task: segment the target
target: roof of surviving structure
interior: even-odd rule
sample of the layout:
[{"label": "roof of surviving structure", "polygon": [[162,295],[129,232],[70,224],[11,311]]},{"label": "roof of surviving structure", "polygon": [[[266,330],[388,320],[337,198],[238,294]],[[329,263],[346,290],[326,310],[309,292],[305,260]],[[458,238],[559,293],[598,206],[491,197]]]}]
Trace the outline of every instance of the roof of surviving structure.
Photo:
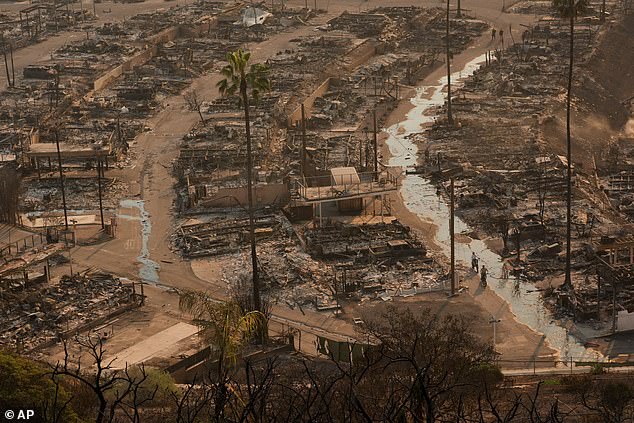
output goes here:
[{"label": "roof of surviving structure", "polygon": [[333,185],[339,185],[358,184],[360,183],[360,179],[355,168],[351,167],[339,167],[330,169]]},{"label": "roof of surviving structure", "polygon": [[[97,149],[91,147],[68,144],[69,143],[60,143],[60,151],[62,158],[94,158],[99,156],[103,157],[108,155],[111,152],[109,147]],[[57,148],[55,143],[37,143],[35,144],[31,144],[29,150],[26,154],[30,157],[37,158],[57,158]]]}]

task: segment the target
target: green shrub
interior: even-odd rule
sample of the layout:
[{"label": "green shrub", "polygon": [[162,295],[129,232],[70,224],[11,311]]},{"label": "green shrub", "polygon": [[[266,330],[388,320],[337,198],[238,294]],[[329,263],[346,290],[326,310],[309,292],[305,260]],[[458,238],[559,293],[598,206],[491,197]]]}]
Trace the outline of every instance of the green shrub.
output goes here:
[{"label": "green shrub", "polygon": [[71,423],[80,421],[70,406],[65,406],[71,397],[61,385],[58,390],[50,375],[50,371],[42,364],[12,353],[0,351],[0,410],[34,409],[38,420],[49,420],[54,415],[60,415],[62,421]]},{"label": "green shrub", "polygon": [[[173,379],[168,373],[154,368],[146,367],[144,368],[147,378],[143,381],[137,394],[137,402],[148,401],[154,393],[154,398],[148,403],[144,405],[161,405],[168,399],[171,392],[176,392],[177,388]],[[128,369],[128,374],[131,380],[140,381],[143,377],[141,366],[133,366]],[[127,382],[120,382],[115,387],[114,391],[125,389]]]}]

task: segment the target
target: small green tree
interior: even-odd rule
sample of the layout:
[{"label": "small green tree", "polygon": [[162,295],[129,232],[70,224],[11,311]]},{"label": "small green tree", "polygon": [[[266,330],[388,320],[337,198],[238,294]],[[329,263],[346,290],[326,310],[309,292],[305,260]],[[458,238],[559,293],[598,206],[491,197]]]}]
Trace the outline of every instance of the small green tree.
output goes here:
[{"label": "small green tree", "polygon": [[634,421],[634,392],[631,387],[631,379],[626,382],[605,380],[598,380],[595,375],[585,375],[572,379],[569,383],[569,390],[579,395],[581,404],[587,409],[600,416],[601,421],[609,423],[617,423]]},{"label": "small green tree", "polygon": [[200,334],[204,340],[216,350],[219,363],[219,369],[235,364],[237,358],[244,347],[265,323],[265,317],[260,311],[243,312],[238,304],[234,302],[219,302],[213,299],[205,293],[193,291],[180,293],[179,308],[183,311],[191,314],[194,322],[201,330]]},{"label": "small green tree", "polygon": [[32,409],[36,411],[36,416],[40,421],[55,422],[77,422],[78,418],[70,406],[71,396],[61,385],[59,378],[52,378],[48,369],[36,362],[14,354],[0,351],[0,410]]},{"label": "small green tree", "polygon": [[251,250],[253,283],[253,300],[255,309],[261,311],[260,291],[257,262],[252,184],[253,164],[251,138],[249,110],[249,96],[256,102],[260,99],[260,93],[271,90],[271,85],[268,75],[268,68],[261,64],[251,64],[249,68],[250,53],[239,50],[227,54],[228,64],[220,72],[225,78],[218,82],[217,86],[221,95],[229,97],[237,95],[244,109],[247,150],[247,191]]},{"label": "small green tree", "polygon": [[191,314],[194,322],[200,329],[200,334],[204,341],[210,345],[216,359],[214,400],[215,420],[219,421],[223,420],[225,406],[228,404],[230,396],[229,386],[231,382],[230,370],[236,363],[239,356],[248,342],[266,326],[264,314],[257,310],[244,313],[239,305],[234,302],[217,302],[205,293],[188,291],[180,293],[179,308],[183,311]]}]

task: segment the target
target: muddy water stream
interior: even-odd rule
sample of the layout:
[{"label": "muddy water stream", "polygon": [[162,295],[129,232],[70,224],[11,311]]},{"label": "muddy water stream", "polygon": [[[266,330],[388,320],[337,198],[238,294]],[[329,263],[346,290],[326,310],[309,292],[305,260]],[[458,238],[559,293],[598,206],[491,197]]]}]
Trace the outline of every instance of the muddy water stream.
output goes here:
[{"label": "muddy water stream", "polygon": [[[507,302],[519,322],[523,323],[544,336],[548,344],[559,352],[561,358],[597,358],[597,353],[587,349],[570,334],[567,329],[558,325],[549,310],[544,307],[541,295],[532,284],[512,279],[502,280],[502,264],[500,256],[489,249],[484,241],[470,238],[468,243],[456,242],[456,259],[469,267],[472,251],[480,258],[480,267],[484,263],[489,270],[488,287]],[[386,129],[388,135],[387,144],[391,153],[390,165],[406,168],[417,164],[417,147],[408,137],[421,132],[421,125],[433,122],[435,109],[445,103],[447,77],[445,76],[433,86],[419,87],[415,97],[411,99],[413,107],[404,120]],[[435,237],[437,244],[449,255],[450,246],[449,227],[449,208],[445,201],[436,195],[436,189],[429,181],[418,175],[405,175],[402,180],[401,194],[408,209],[419,216],[422,220],[433,223],[437,229]],[[483,55],[466,64],[463,69],[452,74],[452,87],[458,86],[486,60]],[[456,233],[469,233],[472,229],[456,216],[455,225]],[[461,277],[457,274],[457,281]]]},{"label": "muddy water stream", "polygon": [[120,206],[124,208],[137,209],[139,213],[139,218],[120,214],[117,217],[132,220],[136,220],[140,221],[141,227],[142,243],[140,253],[137,259],[140,264],[139,273],[139,277],[143,282],[159,283],[159,277],[158,273],[160,269],[160,265],[156,262],[150,259],[150,254],[148,245],[152,227],[149,214],[145,209],[145,204],[143,200],[127,199],[120,202]]}]

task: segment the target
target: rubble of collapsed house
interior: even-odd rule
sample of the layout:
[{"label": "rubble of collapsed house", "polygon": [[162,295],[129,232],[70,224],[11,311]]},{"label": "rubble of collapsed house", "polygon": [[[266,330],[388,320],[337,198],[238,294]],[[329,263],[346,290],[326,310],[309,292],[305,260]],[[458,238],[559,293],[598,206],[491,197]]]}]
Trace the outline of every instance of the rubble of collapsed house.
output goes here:
[{"label": "rubble of collapsed house", "polygon": [[[546,17],[529,28],[522,28],[523,34],[507,43],[509,48],[499,48],[486,55],[485,63],[453,94],[452,105],[455,123],[449,126],[445,119],[434,120],[422,135],[416,136],[422,156],[416,171],[424,174],[439,187],[439,194],[448,193],[450,178],[454,178],[455,195],[460,216],[476,231],[476,236],[501,237],[504,245],[501,254],[514,273],[523,280],[562,279],[565,265],[566,197],[566,158],[552,153],[542,129],[560,105],[558,98],[565,94],[564,70],[568,59],[569,28],[562,20]],[[547,303],[556,307],[559,314],[564,313],[581,321],[597,321],[612,314],[612,295],[616,295],[618,304],[629,304],[630,294],[625,279],[605,275],[602,283],[596,274],[607,274],[604,267],[607,236],[622,219],[606,209],[608,201],[626,217],[631,203],[628,157],[615,146],[603,157],[597,158],[593,172],[576,163],[573,169],[572,260],[572,288],[546,289]],[[575,55],[579,79],[584,80],[583,64],[591,54],[601,24],[591,10],[588,16],[579,19],[575,28],[575,37],[579,42]],[[539,2],[520,2],[515,7],[525,7]],[[625,247],[622,261],[631,254]],[[442,116],[444,107],[437,112]]]},{"label": "rubble of collapsed house", "polygon": [[[388,300],[394,296],[407,296],[443,288],[444,270],[435,260],[427,256],[425,247],[409,228],[390,218],[385,218],[391,223],[352,224],[338,223],[329,226],[308,228],[300,234],[283,214],[260,212],[255,216],[255,235],[258,242],[258,261],[265,292],[274,301],[283,301],[292,306],[309,307],[319,310],[330,310],[337,307],[336,303],[345,299],[361,300],[374,298]],[[189,258],[222,256],[229,285],[238,273],[245,272],[246,255],[245,247],[249,242],[249,223],[245,212],[234,211],[209,219],[203,223],[187,224],[180,227],[174,235],[173,245]]]},{"label": "rubble of collapsed house", "polygon": [[[441,53],[445,52],[446,22],[446,11],[441,8],[422,8],[411,6],[409,7],[380,7],[364,14],[345,13],[329,22],[327,29],[332,30],[346,31],[361,37],[374,37],[387,45],[389,49],[404,51]],[[465,16],[459,19],[452,19],[451,26],[451,34],[452,38],[451,53],[455,54],[465,49],[471,40],[479,35],[487,28],[487,24],[479,20]]]},{"label": "rubble of collapsed house", "polygon": [[[210,207],[229,207],[239,205],[244,196],[242,188],[246,185],[246,148],[244,144],[245,133],[244,124],[238,121],[214,120],[198,126],[185,136],[180,151],[174,170],[182,184],[177,187],[181,212],[193,212]],[[265,146],[267,139],[267,131],[253,125],[252,132],[254,167],[260,170],[260,152]],[[256,176],[256,183],[272,181],[271,175],[259,170]]]},{"label": "rubble of collapsed house", "polygon": [[586,265],[582,266],[582,272],[573,279],[571,288],[563,287],[548,293],[546,300],[547,304],[553,308],[557,314],[571,318],[578,322],[594,323],[594,329],[606,329],[606,321],[611,332],[632,330],[630,317],[634,311],[634,288],[631,283],[634,269],[634,238],[630,235],[626,235],[627,229],[621,228],[618,233],[599,237],[591,244],[586,245],[585,251],[577,251],[575,255],[577,262],[585,261]]},{"label": "rubble of collapsed house", "polygon": [[[108,318],[138,305],[142,298],[136,295],[135,286],[112,275],[93,269],[73,274],[71,262],[67,250],[75,244],[74,231],[61,229],[61,225],[53,224],[44,231],[35,232],[13,227],[2,227],[4,234],[11,234],[0,246],[0,298],[1,308],[0,347],[9,349],[32,353],[37,349],[57,342],[75,332],[93,327]],[[52,277],[53,266],[70,266],[71,276]]]},{"label": "rubble of collapsed house", "polygon": [[273,288],[280,287],[287,289],[274,290],[272,297],[291,305],[312,306],[319,310],[330,310],[339,307],[339,301],[348,300],[380,299],[387,301],[396,296],[407,296],[442,288],[443,270],[432,258],[426,256],[426,249],[410,230],[397,221],[393,220],[389,223],[353,224],[339,223],[322,227],[309,227],[299,234],[301,245],[306,245],[305,250],[296,243],[277,243],[266,240],[260,243],[260,262],[265,276]]},{"label": "rubble of collapsed house", "polygon": [[[249,225],[248,218],[229,219],[225,218],[215,218],[204,223],[181,226],[178,231],[177,245],[186,257],[193,258],[226,254],[239,251],[241,245],[247,242],[250,236],[248,231]],[[273,214],[257,215],[254,220],[255,232],[258,239],[271,237],[279,233],[283,223],[281,218]]]},{"label": "rubble of collapsed house", "polygon": [[86,8],[81,8],[67,0],[62,1],[48,1],[40,2],[25,7],[16,12],[6,12],[0,13],[0,49],[5,51],[11,56],[14,50],[45,40],[49,36],[80,25],[84,26],[95,20],[94,14]]},{"label": "rubble of collapsed house", "polygon": [[[30,353],[37,349],[60,341],[63,337],[80,330],[85,330],[112,315],[136,305],[139,301],[132,286],[112,275],[94,271],[89,271],[73,276],[64,276],[58,281],[47,281],[34,278],[25,282],[0,273],[0,299],[2,316],[0,330],[0,345],[4,348]],[[0,272],[4,266],[0,265]]]}]

